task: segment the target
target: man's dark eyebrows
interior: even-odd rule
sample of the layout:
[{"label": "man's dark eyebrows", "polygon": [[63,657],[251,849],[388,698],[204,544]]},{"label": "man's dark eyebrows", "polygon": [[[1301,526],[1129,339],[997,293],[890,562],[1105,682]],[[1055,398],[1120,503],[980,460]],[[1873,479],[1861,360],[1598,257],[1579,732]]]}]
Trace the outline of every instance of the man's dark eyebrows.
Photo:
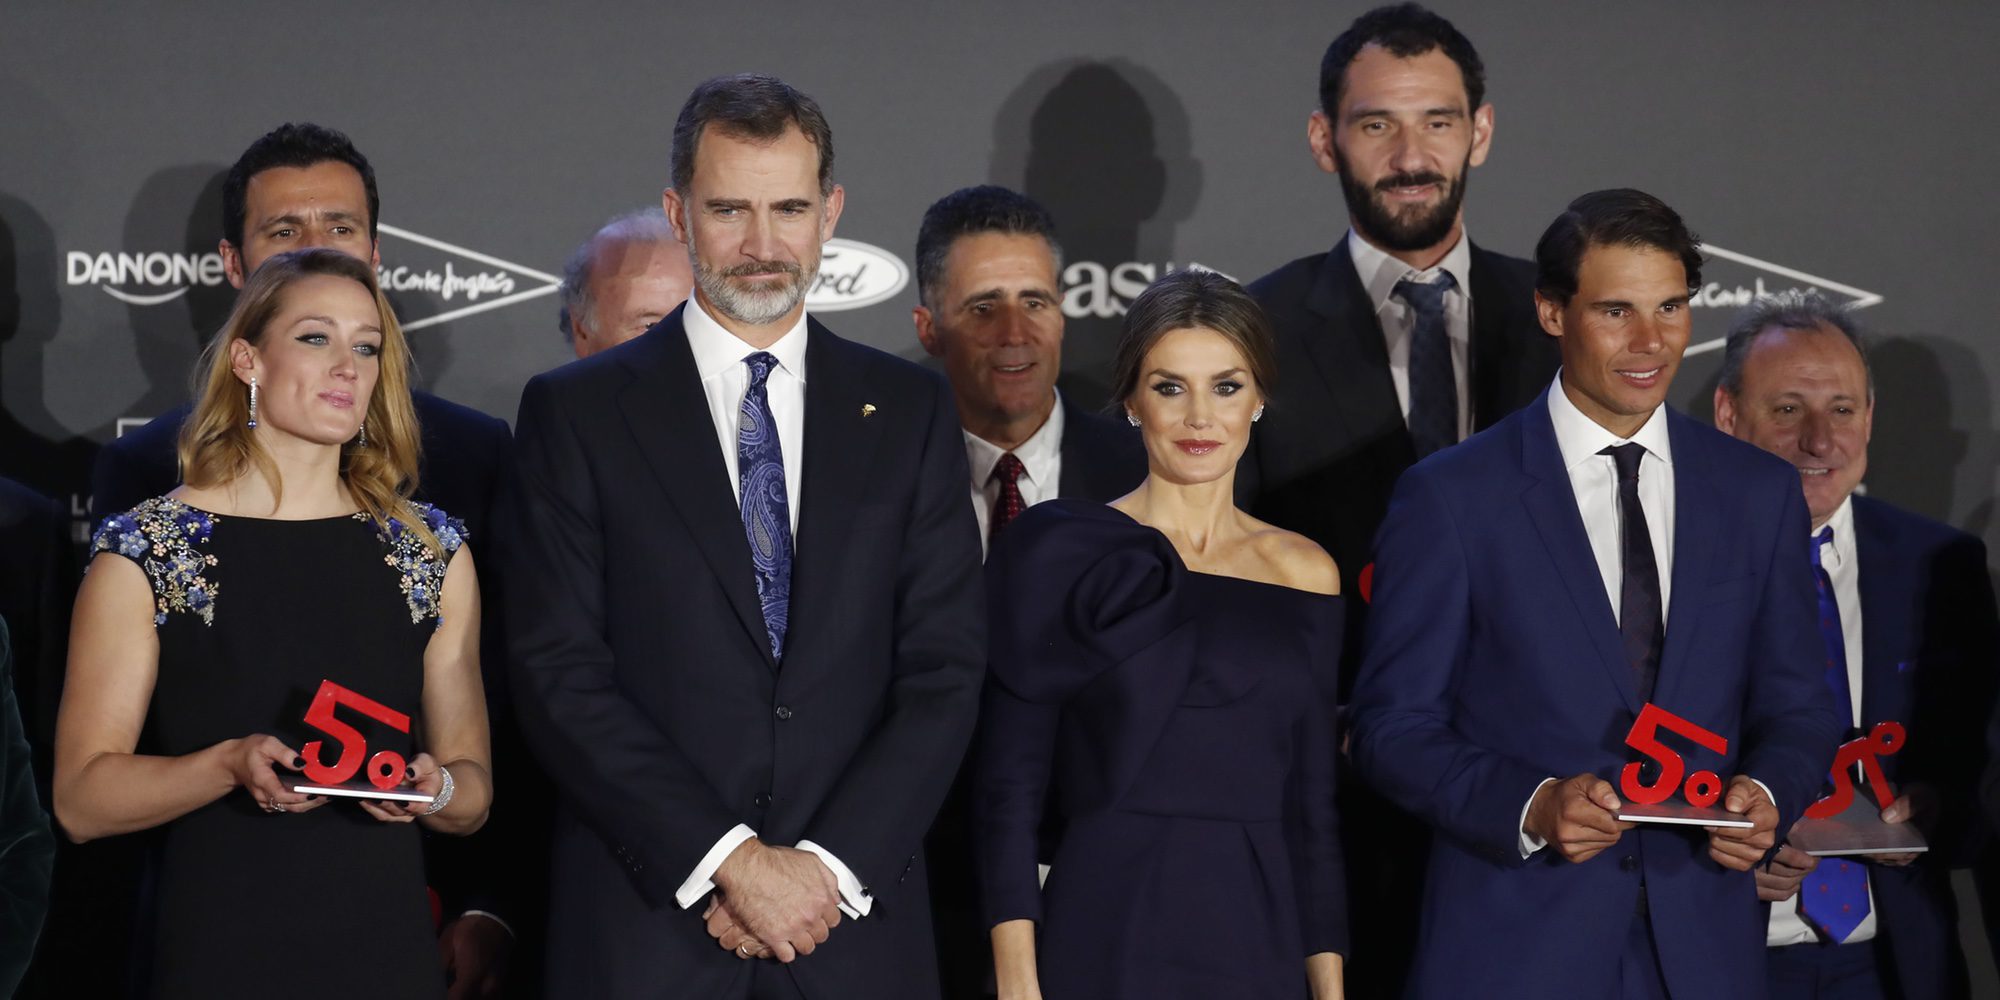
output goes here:
[{"label": "man's dark eyebrows", "polygon": [[711,198],[704,202],[704,206],[709,209],[720,209],[724,208],[745,209],[750,208],[750,202],[746,199]]},{"label": "man's dark eyebrows", "polygon": [[1430,117],[1441,117],[1455,119],[1463,119],[1468,116],[1466,110],[1459,106],[1450,106],[1448,107],[1434,107],[1426,110],[1426,115]]},{"label": "man's dark eyebrows", "polygon": [[1588,305],[1593,309],[1603,309],[1620,308],[1629,310],[1634,308],[1633,302],[1626,300],[1607,300],[1595,300]]},{"label": "man's dark eyebrows", "polygon": [[810,199],[799,198],[781,200],[774,206],[780,210],[803,210],[811,208],[813,203]]},{"label": "man's dark eyebrows", "polygon": [[279,224],[285,224],[293,226],[302,226],[305,218],[297,212],[288,212],[284,214],[269,217],[259,220],[256,228],[260,230]]}]

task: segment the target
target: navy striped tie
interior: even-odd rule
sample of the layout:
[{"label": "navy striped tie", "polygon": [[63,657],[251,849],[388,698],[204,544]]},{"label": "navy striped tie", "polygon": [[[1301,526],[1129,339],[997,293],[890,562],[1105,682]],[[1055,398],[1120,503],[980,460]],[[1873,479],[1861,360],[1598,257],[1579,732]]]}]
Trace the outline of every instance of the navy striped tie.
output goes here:
[{"label": "navy striped tie", "polygon": [[1445,319],[1445,295],[1457,286],[1449,272],[1440,272],[1434,282],[1399,281],[1394,291],[1416,314],[1409,348],[1407,372],[1409,413],[1408,424],[1418,459],[1457,442],[1459,429],[1458,395]]}]

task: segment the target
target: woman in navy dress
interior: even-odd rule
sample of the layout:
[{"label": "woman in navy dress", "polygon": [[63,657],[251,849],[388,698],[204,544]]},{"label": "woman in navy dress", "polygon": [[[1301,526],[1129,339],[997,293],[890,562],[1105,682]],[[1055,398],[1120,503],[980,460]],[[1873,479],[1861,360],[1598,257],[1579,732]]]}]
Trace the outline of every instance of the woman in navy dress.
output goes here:
[{"label": "woman in navy dress", "polygon": [[[1342,619],[1335,564],[1312,542],[1253,519],[1232,504],[1233,472],[1272,384],[1272,339],[1259,308],[1237,284],[1211,272],[1181,271],[1159,280],[1131,306],[1117,353],[1116,398],[1144,436],[1150,476],[1135,492],[1106,506],[1057,499],[1032,507],[1001,533],[988,564],[992,649],[975,759],[975,834],[983,897],[1002,1000],[1339,998],[1347,917],[1334,802],[1336,670]],[[1038,885],[1038,862],[1052,866]]]},{"label": "woman in navy dress", "polygon": [[[203,360],[204,389],[180,441],[183,486],[104,521],[78,601],[55,749],[54,804],[61,826],[78,841],[163,826],[154,874],[150,991],[155,997],[441,997],[446,987],[426,893],[419,829],[468,834],[484,821],[490,799],[487,726],[477,653],[479,607],[471,556],[456,518],[408,499],[416,472],[418,434],[407,387],[407,348],[368,263],[325,248],[275,255],[255,272]],[[382,768],[381,784],[434,795],[431,804],[305,795],[280,782],[304,772],[308,760],[353,766],[356,779]],[[325,680],[365,698],[317,702]]]}]

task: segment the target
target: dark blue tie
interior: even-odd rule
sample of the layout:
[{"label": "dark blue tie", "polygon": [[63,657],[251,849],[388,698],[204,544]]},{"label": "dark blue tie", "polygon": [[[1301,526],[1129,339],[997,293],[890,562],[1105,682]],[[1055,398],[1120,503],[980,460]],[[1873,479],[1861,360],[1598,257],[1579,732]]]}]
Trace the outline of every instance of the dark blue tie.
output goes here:
[{"label": "dark blue tie", "polygon": [[[1838,857],[1826,857],[1803,881],[1800,896],[1800,911],[1835,943],[1844,943],[1870,912],[1866,869],[1860,862]],[[1833,540],[1830,525],[1815,535],[1811,556],[1818,592],[1819,626],[1825,649],[1825,680],[1833,692],[1842,730],[1850,728],[1854,719],[1852,694],[1848,676],[1845,643],[1838,604],[1830,576],[1822,563],[1822,549]]]},{"label": "dark blue tie", "polygon": [[1616,464],[1621,527],[1621,557],[1622,575],[1619,618],[1624,650],[1631,666],[1641,703],[1651,701],[1661,655],[1664,629],[1662,601],[1657,560],[1638,490],[1640,464],[1646,450],[1639,444],[1631,443],[1604,448],[1599,454],[1610,454]]},{"label": "dark blue tie", "polygon": [[751,553],[758,595],[774,660],[781,659],[788,619],[789,591],[792,568],[792,542],[785,474],[781,444],[768,399],[766,383],[778,360],[765,351],[744,358],[751,377],[741,405],[737,447],[741,515]]},{"label": "dark blue tie", "polygon": [[1440,272],[1433,283],[1399,280],[1394,291],[1416,314],[1409,349],[1407,370],[1409,413],[1408,424],[1418,459],[1457,442],[1459,425],[1458,397],[1445,318],[1445,295],[1456,286],[1449,272]]}]

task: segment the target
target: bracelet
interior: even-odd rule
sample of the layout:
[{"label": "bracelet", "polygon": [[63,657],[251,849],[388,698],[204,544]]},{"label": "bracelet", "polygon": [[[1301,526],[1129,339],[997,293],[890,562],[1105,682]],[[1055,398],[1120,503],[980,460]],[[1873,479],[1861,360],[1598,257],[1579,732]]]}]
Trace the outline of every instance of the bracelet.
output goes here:
[{"label": "bracelet", "polygon": [[439,812],[448,806],[454,793],[454,783],[451,775],[447,768],[440,766],[439,771],[442,783],[440,791],[422,815],[431,815]]}]

